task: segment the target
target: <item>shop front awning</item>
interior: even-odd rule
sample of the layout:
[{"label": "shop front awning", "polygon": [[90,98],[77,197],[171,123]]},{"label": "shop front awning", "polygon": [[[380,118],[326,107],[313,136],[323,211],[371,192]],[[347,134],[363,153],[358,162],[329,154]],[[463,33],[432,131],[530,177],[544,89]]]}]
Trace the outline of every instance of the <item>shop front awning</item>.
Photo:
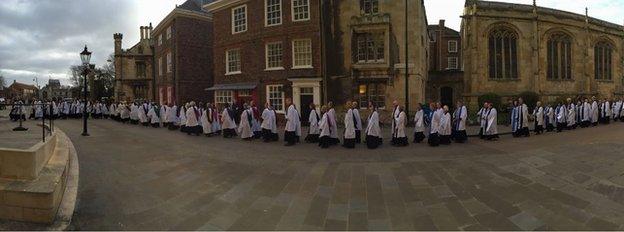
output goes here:
[{"label": "shop front awning", "polygon": [[257,87],[257,83],[235,83],[233,84],[217,84],[209,88],[204,89],[207,91],[224,90],[252,90],[256,88]]}]

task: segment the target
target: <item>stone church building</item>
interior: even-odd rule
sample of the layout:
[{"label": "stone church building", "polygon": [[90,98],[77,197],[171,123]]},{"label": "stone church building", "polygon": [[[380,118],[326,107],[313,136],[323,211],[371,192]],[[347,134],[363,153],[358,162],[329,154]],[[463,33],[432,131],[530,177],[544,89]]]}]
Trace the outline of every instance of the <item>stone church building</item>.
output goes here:
[{"label": "stone church building", "polygon": [[619,25],[589,17],[587,13],[583,15],[536,6],[535,1],[533,5],[528,5],[472,0],[466,0],[461,29],[462,39],[464,75],[464,97],[469,103],[471,107],[476,108],[478,97],[486,93],[495,93],[504,98],[515,96],[525,91],[535,92],[541,96],[542,101],[551,102],[559,97],[590,96],[611,97],[623,94],[623,83],[624,27]]}]

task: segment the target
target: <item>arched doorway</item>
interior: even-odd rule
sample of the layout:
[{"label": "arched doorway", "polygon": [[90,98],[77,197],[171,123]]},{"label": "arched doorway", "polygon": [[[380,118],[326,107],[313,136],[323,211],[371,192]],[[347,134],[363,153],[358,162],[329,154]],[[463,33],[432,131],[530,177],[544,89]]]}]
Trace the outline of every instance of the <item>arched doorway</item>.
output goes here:
[{"label": "arched doorway", "polygon": [[440,90],[440,100],[443,105],[446,105],[450,107],[448,108],[452,108],[453,106],[453,89],[450,87],[442,87]]}]

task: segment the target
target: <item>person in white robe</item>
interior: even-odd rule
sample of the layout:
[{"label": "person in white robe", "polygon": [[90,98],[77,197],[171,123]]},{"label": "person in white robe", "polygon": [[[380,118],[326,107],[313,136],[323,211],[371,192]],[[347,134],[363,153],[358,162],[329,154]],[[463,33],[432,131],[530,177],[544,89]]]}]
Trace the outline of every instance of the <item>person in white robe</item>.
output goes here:
[{"label": "person in white robe", "polygon": [[109,105],[105,102],[102,102],[101,107],[102,111],[102,115],[104,119],[108,119],[110,116],[110,112],[108,106]]},{"label": "person in white robe", "polygon": [[355,148],[355,145],[356,133],[354,115],[353,111],[352,104],[351,102],[347,102],[345,105],[345,109],[347,109],[347,112],[345,113],[344,120],[345,129],[343,137],[343,147],[353,149],[351,148]]},{"label": "person in white robe", "polygon": [[555,113],[555,111],[551,105],[548,105],[545,109],[545,119],[546,131],[548,132],[552,132],[556,126]]},{"label": "person in white robe", "polygon": [[453,140],[458,143],[462,143],[466,142],[467,138],[466,127],[466,123],[468,112],[467,114],[467,109],[464,104],[463,101],[459,100],[458,102],[457,100],[457,108],[453,114],[453,128],[452,132],[453,136]]},{"label": "person in white robe", "polygon": [[179,124],[178,109],[177,105],[173,104],[174,103],[169,103],[169,105],[168,109],[166,113],[167,127],[170,130],[175,130],[179,129]]},{"label": "person in white robe", "polygon": [[442,115],[440,119],[439,127],[438,132],[440,136],[440,144],[447,145],[451,144],[452,124],[452,120],[451,115],[450,115],[448,106],[444,105],[443,108]]},{"label": "person in white robe", "polygon": [[285,146],[291,146],[299,142],[299,139],[301,135],[300,115],[296,108],[292,103],[292,100],[288,97],[285,102],[288,107],[286,115],[286,121],[284,138],[286,143]]},{"label": "person in white robe", "polygon": [[221,118],[219,115],[219,111],[216,104],[212,104],[211,111],[212,109],[212,124],[211,122],[212,128],[212,134],[215,135],[220,135],[221,133]]},{"label": "person in white robe", "polygon": [[585,98],[582,103],[581,112],[580,110],[581,116],[581,127],[589,127],[591,124],[591,104],[589,103],[589,99]]},{"label": "person in white robe", "polygon": [[606,98],[604,98],[600,105],[600,115],[599,119],[600,123],[604,124],[608,124],[610,123],[611,115],[611,107],[608,99]]},{"label": "person in white robe", "polygon": [[137,102],[133,102],[130,106],[130,123],[133,124],[138,124],[139,122],[139,115],[138,110],[139,112],[139,108],[136,103]]},{"label": "person in white robe", "polygon": [[270,102],[266,102],[265,107],[261,115],[262,121],[261,125],[263,141],[267,143],[273,141],[278,141],[279,139],[276,122],[276,113],[272,106],[271,107]]},{"label": "person in white robe", "polygon": [[240,122],[238,126],[238,133],[242,140],[251,140],[253,136],[253,133],[251,128],[252,120],[253,117],[249,107],[246,103],[243,106],[243,110],[240,117]]},{"label": "person in white robe", "polygon": [[199,124],[200,116],[201,118],[201,113],[197,107],[194,101],[193,101],[189,103],[189,107],[186,111],[186,120],[184,130],[183,132],[187,133],[189,135],[193,134],[197,136],[201,135],[202,133],[202,128]]},{"label": "person in white robe", "polygon": [[44,111],[42,103],[43,102],[39,101],[40,100],[34,102],[35,106],[34,107],[35,114],[34,112],[34,119],[39,119],[43,118],[44,114]]},{"label": "person in white robe", "polygon": [[544,130],[544,122],[545,124],[544,117],[544,109],[542,106],[541,100],[536,103],[536,106],[533,113],[534,125],[534,132],[537,134],[542,134]]},{"label": "person in white robe", "polygon": [[595,96],[593,96],[592,99],[591,108],[591,112],[590,114],[591,118],[591,122],[592,126],[597,126],[597,125],[599,121],[599,105],[597,101]]},{"label": "person in white robe", "polygon": [[518,133],[517,131],[518,136],[530,137],[530,133],[528,119],[529,118],[528,107],[524,102],[522,98],[518,98],[518,102],[519,106],[518,112],[519,114],[517,119],[518,121]]},{"label": "person in white robe", "polygon": [[124,123],[128,122],[130,118],[130,110],[128,106],[127,106],[124,101],[119,107],[119,110],[120,120]]},{"label": "person in white robe", "polygon": [[334,107],[333,102],[329,102],[328,105],[328,111],[327,111],[329,122],[330,129],[331,134],[330,134],[332,145],[335,145],[340,143],[340,141],[338,137],[337,120]]},{"label": "person in white robe", "polygon": [[52,109],[52,118],[54,119],[58,119],[60,115],[60,111],[59,107],[60,103],[56,103],[56,101],[52,101],[51,103]]},{"label": "person in white robe", "polygon": [[567,100],[568,103],[567,108],[567,128],[568,130],[572,130],[576,128],[576,107],[575,105],[569,97]]},{"label": "person in white robe", "polygon": [[150,120],[151,127],[158,128],[160,127],[160,109],[157,105],[153,103],[150,108],[147,115]]},{"label": "person in white robe", "polygon": [[120,119],[118,113],[118,103],[114,102],[112,102],[109,107],[109,110],[110,118],[116,121],[119,121]]},{"label": "person in white robe", "polygon": [[353,101],[352,104],[352,112],[354,120],[355,134],[355,143],[357,144],[361,143],[361,132],[363,127],[362,126],[362,120],[359,111],[359,105],[357,101]]},{"label": "person in white robe", "polygon": [[559,103],[556,109],[556,114],[557,128],[557,132],[561,132],[567,125],[567,110],[565,104]]},{"label": "person in white robe", "polygon": [[403,106],[398,106],[399,114],[396,120],[394,135],[392,142],[393,147],[394,146],[402,147],[408,145],[408,139],[406,133],[407,116],[404,110]]},{"label": "person in white robe", "polygon": [[477,121],[479,122],[480,128],[479,135],[481,139],[485,139],[485,133],[487,124],[487,120],[486,116],[488,111],[488,103],[486,102],[484,102],[483,106],[477,113]]},{"label": "person in white robe", "polygon": [[328,148],[333,145],[335,145],[331,136],[332,133],[331,133],[330,116],[328,112],[329,108],[327,105],[321,107],[321,111],[323,115],[319,123],[320,136],[319,139],[319,147],[323,148],[324,149]]},{"label": "person in white robe", "polygon": [[365,132],[366,134],[366,144],[368,149],[375,149],[379,147],[382,143],[382,139],[381,128],[379,122],[379,117],[378,108],[370,101],[368,107],[372,111],[368,119],[367,123],[367,127]]},{"label": "person in white robe", "polygon": [[428,144],[433,147],[438,146],[439,146],[440,140],[439,130],[440,126],[441,117],[443,116],[443,110],[440,103],[439,102],[435,104],[433,110],[432,108],[433,113],[431,121],[431,130],[428,139]]},{"label": "person in white robe", "polygon": [[139,110],[138,109],[138,114],[139,122],[144,126],[149,126],[149,119],[147,115],[147,114],[149,111],[149,106],[147,102],[146,102],[141,105],[138,106]]},{"label": "person in white robe", "polygon": [[620,120],[622,117],[622,112],[623,102],[621,98],[617,98],[614,102],[612,108],[613,118],[614,122]]},{"label": "person in white robe", "polygon": [[262,130],[260,120],[261,122],[261,116],[258,108],[253,100],[251,101],[250,102],[250,113],[252,117],[251,126],[251,127],[253,134],[253,139],[257,139],[262,137]]},{"label": "person in white robe", "polygon": [[494,108],[492,103],[488,103],[488,107],[486,115],[487,122],[485,132],[485,139],[488,140],[497,140],[499,136],[498,137],[497,120],[497,110]]},{"label": "person in white robe", "polygon": [[425,138],[424,132],[425,128],[425,124],[424,111],[422,108],[422,104],[418,103],[416,108],[416,112],[414,118],[414,136],[413,143],[421,143]]},{"label": "person in white robe", "polygon": [[320,130],[319,127],[320,116],[318,112],[317,111],[316,106],[314,103],[310,103],[309,107],[310,111],[308,119],[309,127],[308,133],[305,139],[306,143],[318,143],[319,141]]},{"label": "person in white robe", "polygon": [[392,104],[393,104],[392,117],[390,120],[391,120],[391,127],[392,133],[391,140],[391,144],[395,144],[398,137],[397,133],[397,128],[398,126],[397,121],[401,111],[400,110],[399,104],[397,100],[394,100]]},{"label": "person in white robe", "polygon": [[230,104],[226,104],[222,112],[221,118],[222,124],[223,137],[226,138],[231,138],[237,136],[236,130],[237,126],[236,124],[233,116],[233,112],[229,105]]},{"label": "person in white robe", "polygon": [[180,131],[184,131],[185,130],[187,118],[186,113],[189,106],[189,103],[184,103],[186,104],[182,104],[178,111],[177,118],[178,118],[177,123],[179,126]]},{"label": "person in white robe", "polygon": [[202,110],[201,123],[203,131],[203,134],[208,137],[212,136],[213,132],[212,122],[213,123],[214,122],[212,105],[209,103],[207,103],[205,108]]}]

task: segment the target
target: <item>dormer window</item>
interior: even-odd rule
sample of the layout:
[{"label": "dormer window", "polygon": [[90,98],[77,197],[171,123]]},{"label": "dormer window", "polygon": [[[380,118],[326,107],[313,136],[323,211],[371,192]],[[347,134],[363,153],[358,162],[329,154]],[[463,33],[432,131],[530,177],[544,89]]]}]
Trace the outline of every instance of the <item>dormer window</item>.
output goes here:
[{"label": "dormer window", "polygon": [[377,0],[360,0],[361,12],[362,10],[363,14],[375,14],[379,13],[379,1]]}]

